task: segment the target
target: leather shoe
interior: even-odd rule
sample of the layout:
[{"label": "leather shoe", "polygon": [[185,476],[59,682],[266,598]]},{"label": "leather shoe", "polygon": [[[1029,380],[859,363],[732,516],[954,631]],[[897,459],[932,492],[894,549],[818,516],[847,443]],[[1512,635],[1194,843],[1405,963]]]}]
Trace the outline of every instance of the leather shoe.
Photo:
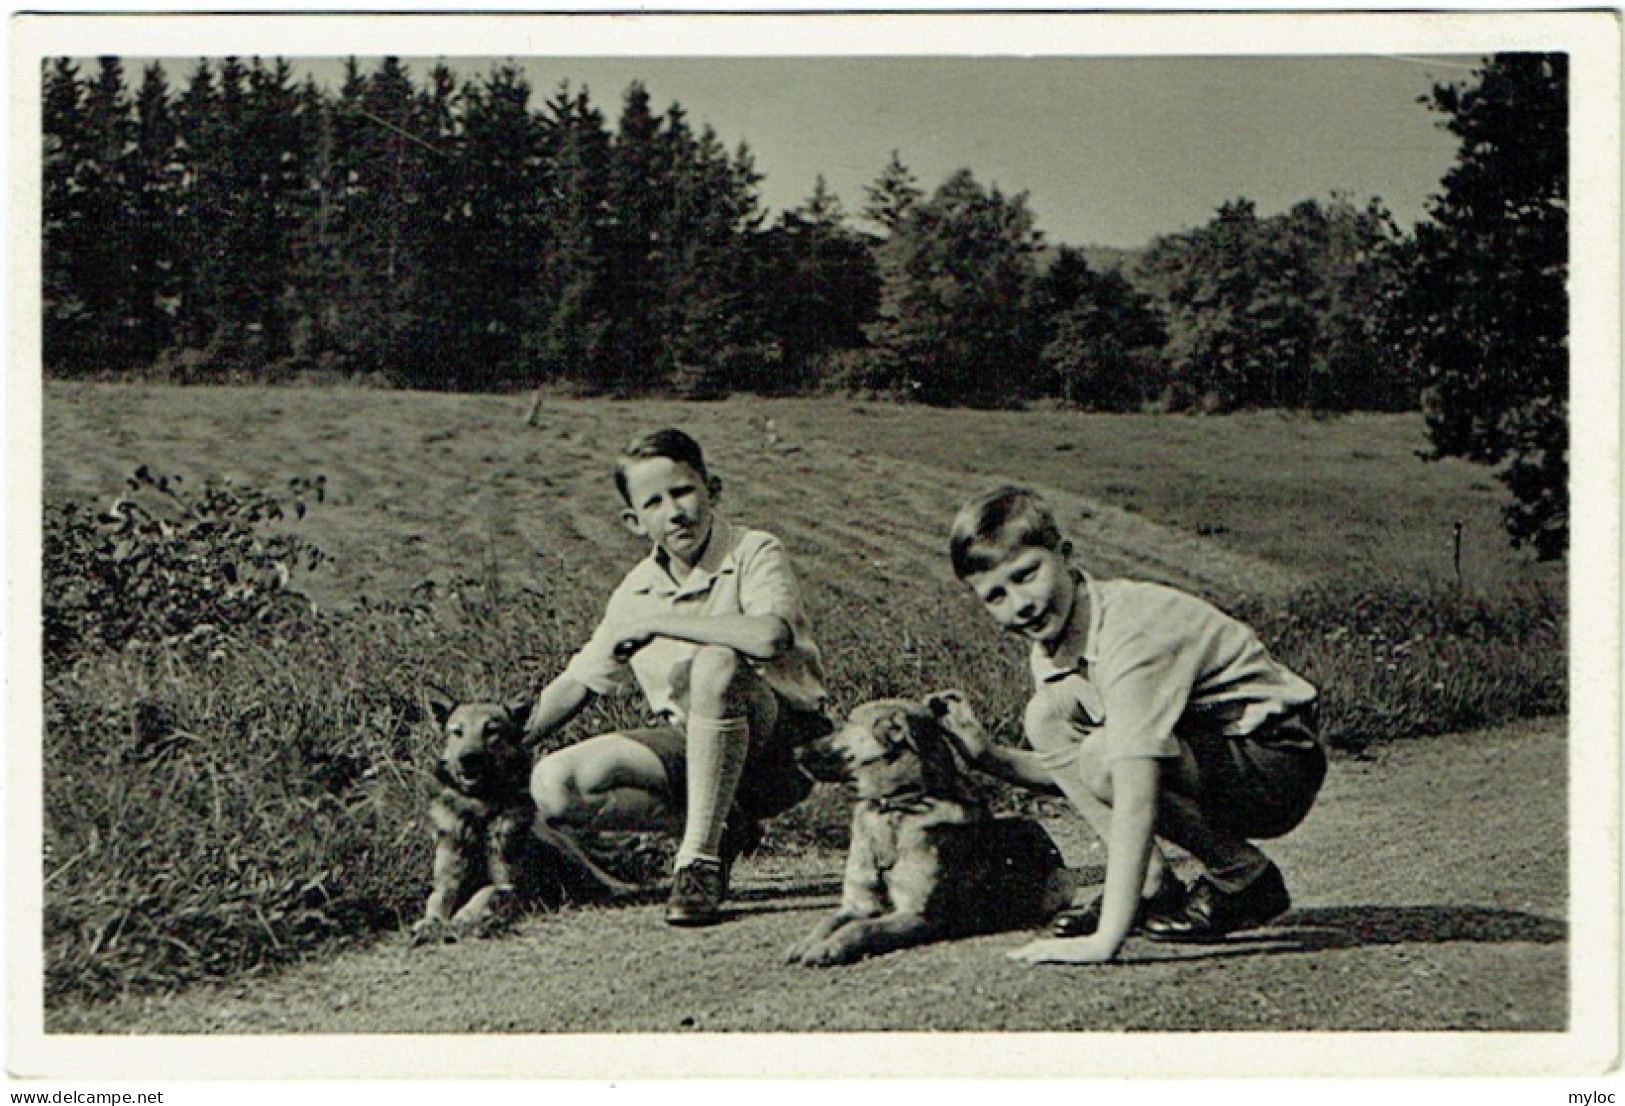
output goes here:
[{"label": "leather shoe", "polygon": [[697,858],[675,871],[665,916],[666,923],[673,926],[693,927],[714,925],[722,920],[721,903],[726,894],[727,870],[721,863]]},{"label": "leather shoe", "polygon": [[1240,892],[1224,892],[1204,876],[1197,879],[1183,910],[1171,916],[1148,919],[1145,928],[1146,936],[1155,941],[1201,943],[1217,941],[1236,931],[1262,926],[1290,909],[1290,897],[1279,868],[1271,861],[1264,871]]},{"label": "leather shoe", "polygon": [[[1142,929],[1149,919],[1179,914],[1185,908],[1187,891],[1181,882],[1171,874],[1167,874],[1156,892],[1151,897],[1143,897],[1140,901],[1131,924],[1131,933]],[[1098,929],[1101,910],[1101,897],[1097,897],[1089,902],[1080,906],[1066,908],[1056,914],[1051,925],[1052,935],[1059,938],[1070,938],[1090,935]]]}]

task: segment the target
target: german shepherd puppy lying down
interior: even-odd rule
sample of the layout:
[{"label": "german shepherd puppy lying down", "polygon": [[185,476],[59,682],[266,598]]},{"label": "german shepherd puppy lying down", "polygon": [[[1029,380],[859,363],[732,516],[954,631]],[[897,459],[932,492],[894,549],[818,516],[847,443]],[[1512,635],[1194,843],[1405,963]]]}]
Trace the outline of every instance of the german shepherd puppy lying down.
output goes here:
[{"label": "german shepherd puppy lying down", "polygon": [[903,699],[876,700],[857,707],[837,732],[803,749],[802,764],[816,779],[849,782],[856,795],[841,905],[787,951],[787,963],[826,967],[944,938],[1039,926],[1070,902],[1079,882],[1049,835],[1035,820],[1017,817],[995,817],[960,770],[944,720],[969,709],[957,693],[941,693],[921,702]]},{"label": "german shepherd puppy lying down", "polygon": [[445,740],[434,774],[439,786],[429,812],[435,839],[432,886],[422,918],[412,927],[412,945],[444,941],[485,933],[525,907],[555,907],[566,901],[591,901],[633,891],[630,885],[606,881],[573,841],[539,822],[528,786],[533,759],[522,738],[526,705],[481,701],[457,703],[437,692],[429,694],[429,706]]}]

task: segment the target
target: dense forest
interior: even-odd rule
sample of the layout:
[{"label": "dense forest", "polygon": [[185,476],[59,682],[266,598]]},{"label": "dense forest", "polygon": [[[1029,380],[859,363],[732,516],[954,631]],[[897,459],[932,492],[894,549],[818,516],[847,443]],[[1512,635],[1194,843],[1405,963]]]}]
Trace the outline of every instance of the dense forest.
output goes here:
[{"label": "dense forest", "polygon": [[612,120],[586,93],[563,83],[539,101],[517,66],[499,64],[475,78],[438,66],[419,76],[389,57],[368,72],[352,58],[336,91],[298,78],[286,60],[200,59],[177,85],[160,64],[136,77],[110,58],[48,61],[43,74],[44,363],[48,375],[211,381],[367,379],[420,388],[506,391],[544,387],[614,395],[852,390],[951,404],[1001,405],[1048,397],[1090,409],[1415,408],[1421,380],[1377,325],[1397,291],[1408,242],[1378,200],[1305,199],[1283,214],[1261,215],[1245,197],[1224,204],[1206,226],[1157,238],[1142,252],[1103,265],[1094,251],[1045,242],[1024,194],[1006,195],[962,168],[928,192],[895,152],[851,214],[820,178],[802,205],[775,215],[762,210],[752,155],[633,83]]}]

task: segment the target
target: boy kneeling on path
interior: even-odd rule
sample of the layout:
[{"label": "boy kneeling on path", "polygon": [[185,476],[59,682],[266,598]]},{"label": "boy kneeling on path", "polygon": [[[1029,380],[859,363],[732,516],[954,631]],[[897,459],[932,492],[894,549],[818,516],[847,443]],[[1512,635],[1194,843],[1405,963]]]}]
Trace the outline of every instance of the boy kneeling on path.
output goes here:
[{"label": "boy kneeling on path", "polygon": [[[1096,902],[1064,911],[1055,920],[1056,939],[1037,940],[1008,954],[1029,963],[1097,963],[1113,959],[1132,930],[1158,941],[1205,942],[1266,923],[1289,909],[1290,898],[1279,868],[1248,839],[1280,837],[1299,824],[1312,805],[1326,774],[1327,758],[1318,734],[1315,687],[1273,659],[1248,627],[1196,597],[1165,585],[1093,578],[1070,563],[1071,550],[1047,505],[1031,490],[1005,486],[966,503],[954,520],[949,546],[953,569],[1000,627],[1032,642],[1030,662],[1036,690],[1025,712],[1024,727],[1032,752],[991,744],[978,726],[958,734],[968,759],[992,775],[1031,789],[1059,789],[1107,844],[1105,890]],[[1189,890],[1173,876],[1155,842],[1158,835],[1191,853],[1204,870]]]}]

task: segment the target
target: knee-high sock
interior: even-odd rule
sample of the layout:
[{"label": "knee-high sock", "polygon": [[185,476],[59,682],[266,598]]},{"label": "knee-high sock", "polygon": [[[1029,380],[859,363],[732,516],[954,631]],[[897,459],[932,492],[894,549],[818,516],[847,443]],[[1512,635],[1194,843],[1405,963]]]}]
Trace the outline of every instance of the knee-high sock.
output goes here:
[{"label": "knee-high sock", "polygon": [[680,867],[696,858],[718,859],[722,833],[743,769],[750,742],[749,721],[744,717],[716,718],[690,716],[687,725],[687,806],[684,835],[677,853],[676,864]]}]

